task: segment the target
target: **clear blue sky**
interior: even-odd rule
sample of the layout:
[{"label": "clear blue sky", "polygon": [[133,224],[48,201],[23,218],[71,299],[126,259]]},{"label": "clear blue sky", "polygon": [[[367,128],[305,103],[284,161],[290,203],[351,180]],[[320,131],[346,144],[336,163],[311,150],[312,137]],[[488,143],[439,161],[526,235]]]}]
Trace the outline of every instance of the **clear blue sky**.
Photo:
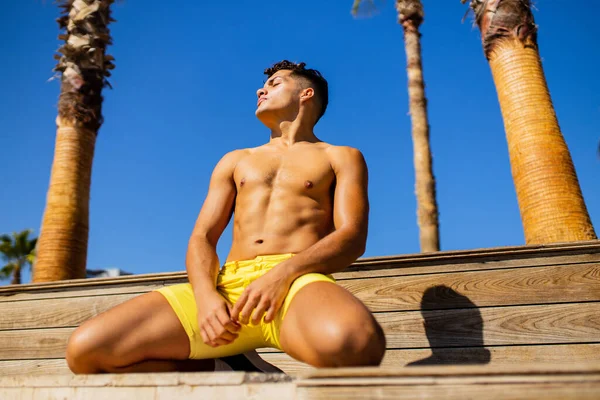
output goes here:
[{"label": "clear blue sky", "polygon": [[[223,154],[236,148],[260,145],[268,140],[269,132],[254,118],[255,90],[264,83],[263,69],[282,58],[303,62],[321,71],[330,83],[330,107],[315,131],[326,142],[355,146],[364,152],[370,171],[370,232],[365,257],[419,252],[404,51],[401,28],[396,22],[392,0],[383,2],[380,14],[368,19],[353,19],[349,13],[352,1],[250,1],[224,2],[183,1],[167,6],[167,2],[150,0],[145,2],[125,1],[114,5],[115,24],[111,25],[114,43],[109,52],[117,58],[111,90],[105,90],[104,123],[98,136],[92,182],[88,268],[118,267],[137,274],[183,270],[187,241],[205,195],[211,170]],[[489,67],[483,55],[478,32],[469,21],[460,23],[466,8],[457,1],[428,0],[423,28],[423,54],[441,225],[442,250],[465,249],[524,244],[524,239],[511,175],[502,121]],[[52,1],[24,0],[5,3],[0,16],[0,40],[3,56],[0,65],[0,152],[1,158],[0,233],[32,228],[39,233],[53,155],[58,81],[46,82],[53,74],[53,52],[58,48],[57,9]],[[574,18],[564,17],[570,8],[568,0],[540,1],[535,15],[544,67],[563,133],[571,150],[587,205],[596,229],[600,231],[600,161],[595,153],[600,139],[600,47],[599,2],[591,2]],[[229,228],[219,244],[219,256],[224,259],[231,241]]]}]

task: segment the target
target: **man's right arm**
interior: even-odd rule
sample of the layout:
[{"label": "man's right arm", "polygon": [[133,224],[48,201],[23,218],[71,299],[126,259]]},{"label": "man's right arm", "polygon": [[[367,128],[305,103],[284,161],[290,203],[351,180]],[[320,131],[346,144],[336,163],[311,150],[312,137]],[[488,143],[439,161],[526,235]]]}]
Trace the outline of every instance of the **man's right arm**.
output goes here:
[{"label": "man's right arm", "polygon": [[216,290],[216,281],[219,270],[219,262],[216,250],[217,243],[222,233],[226,227],[232,215],[236,193],[235,183],[233,177],[233,172],[238,161],[241,157],[243,151],[237,150],[225,155],[216,166],[212,174],[207,195],[196,222],[188,244],[188,249],[186,257],[186,268],[190,282],[196,296],[206,292]]},{"label": "man's right arm", "polygon": [[216,250],[217,242],[229,222],[233,211],[236,194],[236,190],[233,174],[236,164],[243,155],[244,151],[238,150],[229,153],[222,158],[214,169],[211,179],[207,196],[198,217],[189,241],[186,259],[186,268],[189,280],[192,286],[199,312],[199,323],[204,341],[209,344],[214,345],[228,344],[235,337],[223,331],[228,329],[232,334],[237,330],[230,322],[228,311],[224,304],[224,300],[218,293],[216,289],[216,283],[219,270],[219,262]]}]

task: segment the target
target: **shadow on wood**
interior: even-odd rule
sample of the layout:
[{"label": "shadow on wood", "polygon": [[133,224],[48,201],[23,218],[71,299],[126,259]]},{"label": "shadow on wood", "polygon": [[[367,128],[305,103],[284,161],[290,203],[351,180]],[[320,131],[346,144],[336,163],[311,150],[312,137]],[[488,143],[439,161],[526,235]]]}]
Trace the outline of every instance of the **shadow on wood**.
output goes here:
[{"label": "shadow on wood", "polygon": [[[438,285],[427,289],[423,295],[421,303],[421,311],[424,321],[425,332],[429,342],[432,353],[429,357],[409,363],[407,366],[428,365],[476,364],[486,364],[490,362],[491,356],[489,351],[484,347],[483,332],[483,319],[477,306],[467,297],[444,285]],[[471,350],[463,353],[462,357],[451,356],[449,352],[443,351],[448,342],[447,336],[453,336],[459,347]],[[452,309],[441,313],[431,310],[438,310],[446,308],[448,303],[452,303],[457,308],[461,309],[460,317]]]}]

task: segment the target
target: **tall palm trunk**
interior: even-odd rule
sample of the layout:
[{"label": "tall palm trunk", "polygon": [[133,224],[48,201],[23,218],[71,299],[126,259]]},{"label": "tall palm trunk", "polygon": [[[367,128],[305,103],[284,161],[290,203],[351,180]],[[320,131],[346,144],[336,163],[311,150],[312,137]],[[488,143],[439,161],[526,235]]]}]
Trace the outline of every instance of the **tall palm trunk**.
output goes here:
[{"label": "tall palm trunk", "polygon": [[18,261],[15,266],[13,270],[12,275],[11,284],[21,284],[22,280],[21,278],[21,274],[23,263],[22,261]]},{"label": "tall palm trunk", "polygon": [[481,31],[484,51],[490,65],[497,90],[506,132],[512,172],[527,244],[534,244],[597,239],[585,204],[570,154],[559,127],[546,82],[538,52],[537,31],[529,0],[471,0],[470,5],[476,16],[476,21]]},{"label": "tall palm trunk", "polygon": [[63,16],[58,21],[60,28],[67,31],[58,37],[66,42],[59,50],[58,63],[55,70],[61,73],[61,90],[58,107],[56,144],[45,211],[38,243],[37,257],[33,272],[33,282],[52,281],[85,277],[89,218],[89,204],[92,163],[97,132],[102,123],[101,107],[102,101],[101,91],[112,68],[112,57],[105,55],[106,48],[111,42],[108,26],[110,19],[110,6],[114,0],[68,0],[62,2]]},{"label": "tall palm trunk", "polygon": [[407,63],[409,105],[412,127],[412,136],[414,152],[415,182],[415,188],[417,200],[417,212],[421,251],[423,252],[440,251],[438,210],[436,199],[436,193],[435,180],[432,168],[432,159],[429,140],[429,128],[421,56],[421,51],[419,27],[423,21],[424,16],[422,4],[419,0],[397,0],[396,5],[399,21],[403,28]]}]

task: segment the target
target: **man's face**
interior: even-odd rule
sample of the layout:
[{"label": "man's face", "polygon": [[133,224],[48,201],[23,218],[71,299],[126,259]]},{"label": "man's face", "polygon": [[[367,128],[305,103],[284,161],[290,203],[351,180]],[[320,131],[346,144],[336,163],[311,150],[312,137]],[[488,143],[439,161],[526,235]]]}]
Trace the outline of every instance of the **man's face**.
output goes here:
[{"label": "man's face", "polygon": [[300,96],[302,89],[298,81],[291,76],[292,70],[280,70],[267,79],[263,87],[257,90],[257,106],[255,114],[261,121],[267,125],[271,122],[292,118],[293,119],[297,113],[300,105]]}]

